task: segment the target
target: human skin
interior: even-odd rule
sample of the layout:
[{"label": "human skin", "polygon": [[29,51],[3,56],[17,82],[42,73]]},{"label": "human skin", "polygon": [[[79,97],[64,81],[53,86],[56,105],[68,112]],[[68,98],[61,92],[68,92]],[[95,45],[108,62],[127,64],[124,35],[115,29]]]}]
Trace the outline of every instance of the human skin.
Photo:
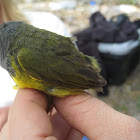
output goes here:
[{"label": "human skin", "polygon": [[47,102],[47,96],[39,91],[31,89],[20,89],[10,109],[8,120],[5,125],[4,125],[0,134],[0,140],[23,140],[25,139],[36,140],[82,140],[82,135],[86,135],[90,140],[140,140],[140,122],[135,119],[131,117],[118,112],[113,109],[106,104],[90,95],[83,95],[71,96],[63,98],[54,98],[53,103],[57,111],[53,111],[51,118],[47,115],[46,110],[48,105]]},{"label": "human skin", "polygon": [[5,123],[6,123],[8,118],[9,106],[5,106],[7,107],[1,107],[0,110],[0,131],[1,129]]}]

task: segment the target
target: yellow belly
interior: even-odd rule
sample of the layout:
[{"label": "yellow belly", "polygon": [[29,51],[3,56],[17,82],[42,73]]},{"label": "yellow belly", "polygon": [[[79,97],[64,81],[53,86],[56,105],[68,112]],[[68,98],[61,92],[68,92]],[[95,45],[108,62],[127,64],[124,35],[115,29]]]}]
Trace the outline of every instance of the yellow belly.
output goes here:
[{"label": "yellow belly", "polygon": [[31,88],[36,89],[45,93],[48,94],[59,97],[62,97],[70,95],[74,95],[86,93],[83,91],[74,91],[70,89],[69,90],[62,87],[55,87],[52,89],[48,88],[51,86],[52,87],[51,85],[44,81],[36,79],[28,74],[20,65],[18,67],[15,62],[14,60],[12,63],[12,67],[14,68],[15,72],[15,76],[12,76],[13,79],[17,85],[17,88]]},{"label": "yellow belly", "polygon": [[17,84],[17,88],[33,88],[44,92],[47,93],[47,84],[38,80],[33,79],[27,74],[22,72],[20,75],[19,72],[17,72],[15,77],[12,77],[16,84]]},{"label": "yellow belly", "polygon": [[38,80],[30,76],[24,69],[21,65],[16,63],[15,60],[16,59],[12,56],[11,58],[12,62],[12,67],[13,67],[15,72],[15,76],[12,76],[13,79],[17,85],[17,88],[33,88],[44,92],[47,93],[47,87],[48,89],[47,84],[47,83],[43,81]]},{"label": "yellow belly", "polygon": [[50,91],[50,89],[48,90],[47,84],[44,83],[30,78],[31,77],[25,74],[22,75],[25,75],[21,77],[21,75],[19,80],[18,76],[14,77],[13,78],[13,79],[17,85],[17,88],[31,88],[36,89],[45,93],[48,94],[53,95],[51,96],[64,97],[70,95],[86,94],[84,93],[86,92],[82,91],[78,92],[80,91],[73,91],[65,89],[59,88],[55,88]]}]

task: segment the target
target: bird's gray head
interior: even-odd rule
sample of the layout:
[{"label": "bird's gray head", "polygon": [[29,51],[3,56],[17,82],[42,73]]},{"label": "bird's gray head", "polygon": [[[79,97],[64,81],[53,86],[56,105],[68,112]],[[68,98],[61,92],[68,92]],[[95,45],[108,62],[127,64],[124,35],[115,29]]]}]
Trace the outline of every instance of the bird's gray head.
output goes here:
[{"label": "bird's gray head", "polygon": [[18,30],[21,26],[23,23],[24,22],[16,21],[11,21],[4,23],[0,25],[0,66],[1,64],[3,59],[5,59],[5,57],[12,44],[14,43],[14,39],[18,36],[19,32]]}]

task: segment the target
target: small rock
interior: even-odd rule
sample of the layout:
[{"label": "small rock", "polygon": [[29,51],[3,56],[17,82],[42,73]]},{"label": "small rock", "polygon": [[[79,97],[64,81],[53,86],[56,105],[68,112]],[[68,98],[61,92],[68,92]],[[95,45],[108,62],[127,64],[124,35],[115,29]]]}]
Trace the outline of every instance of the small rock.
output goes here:
[{"label": "small rock", "polygon": [[71,1],[65,1],[55,2],[51,2],[49,3],[49,7],[52,9],[50,10],[57,11],[64,9],[67,10],[69,9],[73,9],[76,8],[77,4],[77,2],[73,0]]}]

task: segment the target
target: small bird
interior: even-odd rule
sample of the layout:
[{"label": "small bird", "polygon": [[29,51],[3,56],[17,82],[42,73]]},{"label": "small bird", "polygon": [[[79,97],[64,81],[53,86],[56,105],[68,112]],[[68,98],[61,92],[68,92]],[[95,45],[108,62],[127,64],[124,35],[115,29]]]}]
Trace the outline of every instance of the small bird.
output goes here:
[{"label": "small bird", "polygon": [[39,90],[49,95],[60,97],[63,97],[69,95],[75,95],[85,93],[85,89],[94,89],[101,92],[103,87],[106,83],[100,74],[100,67],[95,58],[85,55],[80,52],[76,49],[74,44],[71,38],[62,36],[46,30],[36,28],[31,25],[18,21],[10,21],[0,25],[0,64],[3,68],[7,70],[15,82],[18,88],[31,88]]}]

